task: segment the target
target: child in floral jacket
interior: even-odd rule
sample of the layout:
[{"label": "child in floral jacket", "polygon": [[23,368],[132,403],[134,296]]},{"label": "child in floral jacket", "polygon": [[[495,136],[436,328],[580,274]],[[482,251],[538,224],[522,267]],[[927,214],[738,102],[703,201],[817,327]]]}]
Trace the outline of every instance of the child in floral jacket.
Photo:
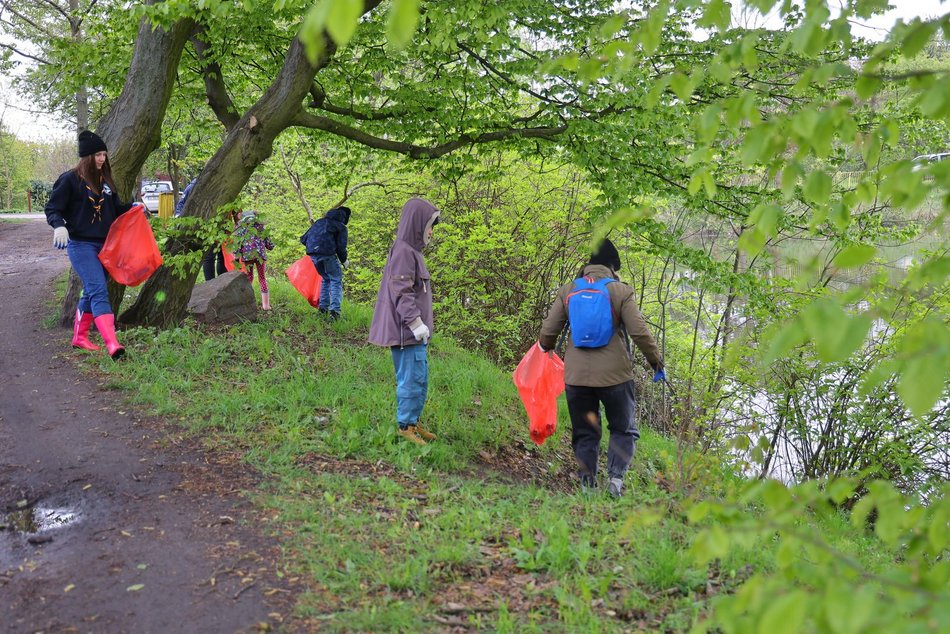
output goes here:
[{"label": "child in floral jacket", "polygon": [[252,210],[241,212],[240,221],[233,233],[233,242],[236,246],[235,254],[245,267],[245,273],[253,284],[254,268],[257,269],[261,295],[262,309],[266,311],[271,310],[268,287],[266,279],[266,267],[267,251],[274,249],[274,243],[266,234],[265,226],[256,219],[256,212]]}]

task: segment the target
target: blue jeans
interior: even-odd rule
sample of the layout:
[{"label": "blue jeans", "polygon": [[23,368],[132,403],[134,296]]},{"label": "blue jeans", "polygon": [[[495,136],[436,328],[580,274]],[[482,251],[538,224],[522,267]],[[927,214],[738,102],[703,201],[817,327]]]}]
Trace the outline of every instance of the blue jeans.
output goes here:
[{"label": "blue jeans", "polygon": [[336,255],[329,256],[321,255],[311,255],[312,260],[322,279],[318,308],[335,312],[340,312],[343,295],[343,279],[341,263]]},{"label": "blue jeans", "polygon": [[394,346],[391,349],[396,378],[397,422],[401,429],[417,424],[426,400],[428,383],[427,344],[419,344],[404,347]]},{"label": "blue jeans", "polygon": [[113,312],[108,294],[106,273],[97,256],[102,249],[103,243],[70,240],[66,249],[71,265],[83,284],[83,290],[77,307],[82,313],[91,312],[96,317]]},{"label": "blue jeans", "polygon": [[603,403],[610,433],[607,456],[608,477],[623,479],[633,457],[640,434],[637,426],[635,388],[632,380],[617,385],[601,387],[593,387],[566,385],[565,389],[568,408],[572,426],[572,445],[578,465],[578,474],[585,485],[594,486],[596,477],[602,432],[600,407]]}]

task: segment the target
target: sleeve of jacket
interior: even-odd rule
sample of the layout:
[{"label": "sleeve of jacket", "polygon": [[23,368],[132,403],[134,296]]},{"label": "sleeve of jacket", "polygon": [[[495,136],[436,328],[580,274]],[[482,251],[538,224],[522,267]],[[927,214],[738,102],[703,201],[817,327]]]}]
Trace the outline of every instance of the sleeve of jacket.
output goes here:
[{"label": "sleeve of jacket", "polygon": [[558,338],[564,327],[568,319],[564,298],[564,289],[562,288],[557,294],[556,298],[550,307],[547,315],[542,324],[539,339],[541,346],[547,350],[552,350],[556,346]]},{"label": "sleeve of jacket", "polygon": [[347,250],[348,234],[347,226],[342,225],[339,233],[337,236],[337,254],[341,263],[346,262],[348,258]]},{"label": "sleeve of jacket", "polygon": [[421,311],[417,304],[414,291],[416,279],[416,269],[415,262],[410,253],[403,251],[394,251],[390,271],[390,291],[395,313],[400,323],[411,328],[422,322]]},{"label": "sleeve of jacket", "polygon": [[67,212],[72,196],[73,190],[73,181],[69,172],[66,172],[58,178],[53,187],[49,198],[44,209],[48,224],[53,228],[64,227],[66,223],[63,215]]},{"label": "sleeve of jacket", "polygon": [[631,288],[625,287],[628,291],[623,298],[621,304],[621,320],[628,334],[644,355],[651,367],[655,370],[662,369],[664,365],[656,342],[651,334],[644,318],[638,307],[635,294]]},{"label": "sleeve of jacket", "polygon": [[174,212],[175,215],[179,215],[182,213],[188,197],[194,185],[194,180],[185,187],[180,196],[179,200],[176,204]]}]

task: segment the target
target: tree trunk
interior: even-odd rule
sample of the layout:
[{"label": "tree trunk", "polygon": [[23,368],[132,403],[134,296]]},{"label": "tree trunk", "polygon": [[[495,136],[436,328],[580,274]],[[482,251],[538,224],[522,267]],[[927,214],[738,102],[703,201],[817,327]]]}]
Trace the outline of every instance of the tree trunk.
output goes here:
[{"label": "tree trunk", "polygon": [[[160,144],[161,125],[172,91],[179,61],[188,38],[194,29],[193,20],[183,20],[177,23],[167,32],[161,28],[153,29],[150,23],[143,19],[140,24],[132,60],[122,92],[98,125],[98,132],[109,149],[109,161],[120,198],[130,200],[137,176],[149,155]],[[81,283],[76,275],[71,273],[61,311],[61,323],[65,320],[71,323],[77,307]],[[113,281],[109,281],[110,299],[114,312],[118,312],[124,292]],[[77,123],[84,116],[77,111]],[[82,107],[77,93],[77,108]]]},{"label": "tree trunk", "polygon": [[129,71],[121,94],[100,122],[98,132],[108,146],[113,176],[121,199],[127,200],[131,197],[137,176],[149,155],[161,143],[161,126],[173,88],[178,65],[185,45],[194,28],[194,23],[190,19],[176,22],[168,32],[159,27],[154,28],[144,19],[140,25]]},{"label": "tree trunk", "polygon": [[[322,58],[315,67],[308,61],[301,43],[293,39],[281,70],[267,91],[228,133],[222,145],[201,172],[186,202],[182,215],[211,220],[219,208],[235,199],[258,166],[271,155],[275,138],[289,126],[308,92],[318,68],[323,65],[334,48],[328,44]],[[175,277],[163,266],[144,284],[136,302],[120,317],[123,323],[161,327],[175,327],[183,321],[198,270],[182,279]],[[204,248],[197,237],[170,242],[169,255],[173,257]]]}]

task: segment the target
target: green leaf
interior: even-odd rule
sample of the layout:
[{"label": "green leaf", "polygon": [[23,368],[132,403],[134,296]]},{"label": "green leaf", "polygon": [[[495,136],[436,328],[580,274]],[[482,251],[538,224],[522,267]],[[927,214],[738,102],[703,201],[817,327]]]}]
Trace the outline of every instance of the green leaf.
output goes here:
[{"label": "green leaf", "polygon": [[687,190],[690,196],[695,196],[702,189],[707,171],[703,168],[695,171],[692,175],[687,187]]},{"label": "green leaf", "polygon": [[855,89],[859,97],[866,100],[878,93],[883,86],[883,82],[879,77],[868,75],[861,75],[857,80],[855,84]]},{"label": "green leaf", "polygon": [[393,0],[388,16],[387,27],[387,38],[391,45],[398,50],[403,49],[411,41],[417,25],[419,16],[419,0]]},{"label": "green leaf", "polygon": [[133,584],[135,585],[128,586],[126,589],[127,592],[137,592],[141,590],[145,587],[144,584]]},{"label": "green leaf", "polygon": [[363,0],[324,0],[330,4],[326,19],[326,27],[329,34],[340,48],[344,47],[352,37],[356,30],[359,18],[362,13],[363,7]]},{"label": "green leaf", "polygon": [[851,268],[863,265],[870,261],[878,251],[873,245],[855,244],[847,247],[840,252],[833,260],[833,265],[840,268]]},{"label": "green leaf", "polygon": [[763,233],[756,228],[751,228],[743,232],[738,241],[738,245],[739,249],[746,253],[751,257],[754,257],[760,253],[764,247],[768,239]]},{"label": "green leaf", "polygon": [[901,52],[904,57],[908,58],[912,58],[922,51],[937,30],[939,25],[935,22],[922,22],[912,26],[901,42]]},{"label": "green leaf", "polygon": [[930,260],[925,261],[920,267],[914,269],[908,277],[908,284],[912,289],[917,290],[929,285],[939,285],[945,282],[950,276],[950,257],[944,256],[940,256]]},{"label": "green leaf", "polygon": [[772,600],[771,604],[765,611],[758,625],[757,630],[760,634],[797,634],[803,631],[802,627],[805,620],[808,598],[805,592],[798,590]]},{"label": "green leaf", "polygon": [[831,194],[833,183],[831,178],[828,174],[821,170],[815,170],[810,173],[805,182],[804,188],[804,192],[807,198],[815,204],[820,205],[827,203]]},{"label": "green leaf", "polygon": [[685,103],[689,103],[690,102],[693,90],[693,85],[691,79],[684,74],[679,72],[672,73],[670,80],[670,87],[680,100]]},{"label": "green leaf", "polygon": [[766,125],[758,125],[748,130],[742,144],[741,157],[744,164],[751,166],[767,158],[767,154],[771,141],[771,137],[773,133],[770,127]]},{"label": "green leaf", "polygon": [[898,394],[915,415],[921,416],[927,413],[936,403],[945,389],[946,370],[937,355],[928,354],[914,357],[908,360],[902,372],[897,388]]},{"label": "green leaf", "polygon": [[709,0],[705,4],[705,9],[701,18],[697,23],[703,27],[715,27],[722,31],[728,29],[731,21],[731,5],[723,0]]},{"label": "green leaf", "polygon": [[817,300],[800,314],[808,334],[814,342],[817,355],[822,361],[830,363],[844,360],[861,346],[873,321],[866,315],[858,315],[852,318],[835,302],[830,299],[823,298]]},{"label": "green leaf", "polygon": [[306,55],[311,64],[316,65],[324,50],[324,43],[323,32],[328,10],[328,4],[324,1],[318,1],[312,5],[301,24],[298,36],[304,46]]},{"label": "green leaf", "polygon": [[785,356],[790,350],[802,344],[806,341],[806,334],[803,326],[797,319],[778,327],[778,328],[768,345],[765,353],[762,358],[762,363],[767,366],[780,358]]}]

